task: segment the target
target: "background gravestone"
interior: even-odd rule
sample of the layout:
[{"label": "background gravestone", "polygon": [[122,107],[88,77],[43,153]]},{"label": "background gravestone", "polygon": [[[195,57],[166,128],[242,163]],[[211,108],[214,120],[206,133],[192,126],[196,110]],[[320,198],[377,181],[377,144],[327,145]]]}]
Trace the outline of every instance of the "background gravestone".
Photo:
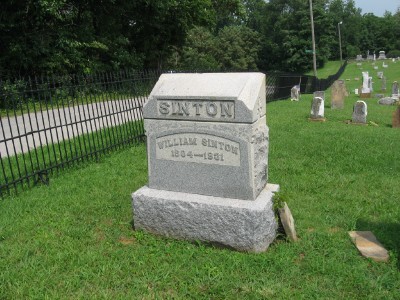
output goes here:
[{"label": "background gravestone", "polygon": [[331,91],[331,108],[334,109],[343,109],[344,107],[344,101],[346,93],[346,89],[344,80],[337,80],[332,84]]},{"label": "background gravestone", "polygon": [[392,97],[395,98],[399,98],[399,86],[397,81],[394,81],[392,85]]},{"label": "background gravestone", "polygon": [[292,87],[291,92],[291,100],[294,101],[299,101],[300,99],[300,85],[296,85]]},{"label": "background gravestone", "polygon": [[313,94],[314,99],[315,97],[319,97],[323,99],[325,102],[325,91],[315,91]]},{"label": "background gravestone", "polygon": [[311,109],[310,119],[313,120],[325,121],[324,116],[324,99],[320,97],[314,97],[312,102]]},{"label": "background gravestone", "polygon": [[367,106],[366,102],[362,101],[357,101],[353,107],[352,122],[358,124],[366,124],[367,120]]},{"label": "background gravestone", "polygon": [[383,76],[381,82],[381,89],[382,91],[386,91],[386,78],[387,77]]},{"label": "background gravestone", "polygon": [[132,196],[135,228],[171,237],[212,242],[232,247],[238,250],[259,252],[266,250],[275,237],[277,226],[272,208],[272,197],[279,187],[267,183],[268,171],[268,128],[266,124],[266,98],[265,75],[260,73],[210,73],[206,74],[165,74],[160,77],[143,109],[145,127],[147,140],[149,184],[135,192]]},{"label": "background gravestone", "polygon": [[367,72],[362,72],[363,80],[363,85],[362,85],[360,97],[363,98],[370,98],[371,94],[370,84],[370,80],[369,73]]}]

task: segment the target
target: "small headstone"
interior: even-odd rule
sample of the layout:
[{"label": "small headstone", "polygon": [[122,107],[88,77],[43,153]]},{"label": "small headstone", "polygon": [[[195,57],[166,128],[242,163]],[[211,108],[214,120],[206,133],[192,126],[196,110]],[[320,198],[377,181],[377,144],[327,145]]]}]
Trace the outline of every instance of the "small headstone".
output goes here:
[{"label": "small headstone", "polygon": [[392,128],[400,128],[400,106],[393,112],[392,119]]},{"label": "small headstone", "polygon": [[368,82],[368,87],[371,93],[373,90],[373,84],[372,77],[369,77]]},{"label": "small headstone", "polygon": [[350,231],[349,234],[353,242],[357,248],[360,252],[362,256],[373,259],[374,261],[381,262],[387,262],[389,259],[389,255],[387,250],[379,242],[371,231]]},{"label": "small headstone", "polygon": [[383,72],[377,72],[377,77],[380,79],[382,79],[383,75]]},{"label": "small headstone", "polygon": [[379,99],[378,104],[383,105],[394,105],[396,102],[396,100],[392,98],[388,97],[383,98]]},{"label": "small headstone", "polygon": [[366,124],[367,122],[367,105],[365,101],[357,101],[353,107],[352,122],[356,124]]},{"label": "small headstone", "polygon": [[387,63],[386,65],[384,61],[382,64],[383,69],[384,68],[387,68],[388,67]]},{"label": "small headstone", "polygon": [[362,63],[356,63],[357,66],[360,67],[362,66]]},{"label": "small headstone", "polygon": [[284,204],[283,208],[278,209],[281,222],[284,228],[286,234],[289,239],[294,242],[298,240],[298,239],[295,228],[294,220],[291,212],[285,201]]},{"label": "small headstone", "polygon": [[324,121],[324,102],[323,98],[319,97],[314,97],[312,102],[311,109],[311,114],[310,116],[311,120],[315,120]]},{"label": "small headstone", "polygon": [[399,86],[397,81],[394,81],[392,85],[392,97],[395,98],[399,98]]},{"label": "small headstone", "polygon": [[382,91],[386,91],[386,78],[384,75],[382,78],[381,85],[381,89]]},{"label": "small headstone", "polygon": [[382,59],[386,59],[385,51],[379,51],[379,55],[378,59],[381,60]]},{"label": "small headstone", "polygon": [[331,108],[334,109],[343,109],[344,107],[344,100],[347,92],[346,89],[345,85],[345,81],[341,80],[337,80],[332,84],[331,91]]},{"label": "small headstone", "polygon": [[359,81],[361,79],[359,77],[355,77],[354,79],[355,81]]},{"label": "small headstone", "polygon": [[367,60],[373,60],[374,58],[374,56],[372,55],[368,55],[367,58]]},{"label": "small headstone", "polygon": [[378,66],[374,66],[374,69],[377,70],[378,70]]},{"label": "small headstone", "polygon": [[362,61],[363,60],[362,55],[357,55],[356,57],[356,61]]},{"label": "small headstone", "polygon": [[291,92],[291,101],[299,101],[300,99],[300,85],[296,85],[292,87]]},{"label": "small headstone", "polygon": [[359,95],[359,89],[355,89],[355,95]]},{"label": "small headstone", "polygon": [[371,91],[369,85],[370,85],[369,83],[370,79],[369,74],[368,72],[362,72],[363,79],[363,83],[361,91],[361,98],[369,98],[371,94]]}]

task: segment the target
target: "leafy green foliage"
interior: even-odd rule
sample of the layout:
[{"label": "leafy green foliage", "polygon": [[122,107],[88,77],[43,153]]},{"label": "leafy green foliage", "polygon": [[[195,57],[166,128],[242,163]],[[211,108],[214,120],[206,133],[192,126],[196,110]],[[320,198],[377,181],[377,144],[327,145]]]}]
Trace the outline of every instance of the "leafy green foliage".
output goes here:
[{"label": "leafy green foliage", "polygon": [[258,54],[260,47],[260,37],[258,33],[245,26],[226,26],[215,36],[205,28],[201,27],[197,27],[189,31],[185,45],[182,52],[182,63],[174,65],[188,70],[257,70],[257,64]]},{"label": "leafy green foliage", "polygon": [[[312,50],[309,2],[304,0],[183,0],[137,0],[133,1],[105,0],[98,2],[91,0],[19,0],[3,0],[0,15],[0,77],[75,72],[88,73],[126,68],[156,68],[160,70],[168,68],[239,70],[258,69],[265,71],[278,70],[290,72],[303,72],[312,68],[312,55],[305,50]],[[321,68],[326,61],[339,58],[339,47],[338,24],[342,21],[341,30],[343,58],[351,58],[361,54],[400,49],[400,10],[393,14],[387,13],[382,17],[362,13],[353,0],[313,0],[313,11],[317,53],[317,65]],[[208,45],[204,48],[193,35],[201,26]],[[221,47],[229,47],[225,54]]]}]

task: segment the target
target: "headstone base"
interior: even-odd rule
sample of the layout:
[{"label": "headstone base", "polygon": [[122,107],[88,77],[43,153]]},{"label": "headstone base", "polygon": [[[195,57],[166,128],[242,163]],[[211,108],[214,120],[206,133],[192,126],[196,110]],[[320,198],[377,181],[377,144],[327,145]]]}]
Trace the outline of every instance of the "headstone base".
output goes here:
[{"label": "headstone base", "polygon": [[279,185],[268,184],[255,200],[243,200],[160,190],[156,190],[145,186],[132,194],[132,201],[134,217],[134,228],[144,230],[156,234],[179,239],[196,240],[213,243],[229,247],[239,251],[258,252],[264,252],[276,237],[277,224],[273,210],[273,194],[279,190]]},{"label": "headstone base", "polygon": [[360,96],[360,98],[365,98],[363,99],[370,98],[371,98],[371,93],[361,93]]},{"label": "headstone base", "polygon": [[309,121],[316,122],[325,122],[326,120],[326,118],[308,118]]}]

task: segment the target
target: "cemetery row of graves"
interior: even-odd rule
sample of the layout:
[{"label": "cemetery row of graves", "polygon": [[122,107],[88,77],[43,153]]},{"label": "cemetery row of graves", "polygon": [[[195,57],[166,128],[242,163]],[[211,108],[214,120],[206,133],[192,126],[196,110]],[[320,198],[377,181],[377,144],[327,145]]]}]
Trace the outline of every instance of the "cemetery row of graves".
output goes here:
[{"label": "cemetery row of graves", "polygon": [[[366,62],[362,63],[362,56],[358,54],[355,65],[362,75],[349,79],[343,79],[335,81],[330,88],[330,109],[343,109],[346,97],[352,94],[359,99],[354,104],[352,116],[348,123],[362,125],[367,125],[368,106],[367,101],[374,105],[383,105],[387,106],[398,105],[400,95],[399,88],[399,84],[397,80],[389,78],[390,89],[387,89],[388,83],[384,71],[379,71],[379,66],[375,56],[370,55]],[[325,91],[317,91],[313,93],[313,98],[311,106],[310,121],[326,121],[325,114]],[[392,113],[392,128],[400,128],[400,106]],[[300,101],[300,90],[299,86],[294,86],[291,91],[291,101]],[[378,60],[383,60],[381,68],[387,71],[389,66],[384,55],[384,51],[381,51]],[[399,59],[391,59],[392,67],[395,67]],[[353,89],[349,89],[345,83],[353,81],[351,87],[358,86]],[[366,68],[368,70],[363,70],[363,64]],[[371,100],[377,100],[372,103]],[[373,122],[370,123],[377,125]]]}]

